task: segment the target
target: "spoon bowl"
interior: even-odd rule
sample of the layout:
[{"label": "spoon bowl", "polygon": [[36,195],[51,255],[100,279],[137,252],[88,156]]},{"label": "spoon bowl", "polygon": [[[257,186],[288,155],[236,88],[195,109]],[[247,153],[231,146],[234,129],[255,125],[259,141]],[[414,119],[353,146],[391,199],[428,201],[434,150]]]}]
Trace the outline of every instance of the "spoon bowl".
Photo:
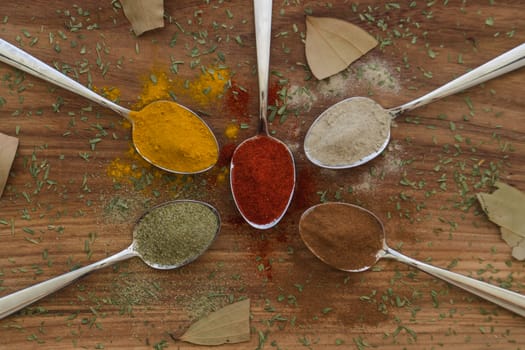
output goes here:
[{"label": "spoon bowl", "polygon": [[[238,145],[233,154],[230,166],[230,184],[235,204],[245,221],[253,227],[259,229],[268,229],[276,225],[282,218],[290,205],[295,185],[295,165],[293,155],[285,143],[269,135],[267,123],[269,66],[270,54],[271,30],[272,2],[267,0],[254,0],[254,11],[257,57],[257,65],[259,88],[259,123],[257,135],[250,138]],[[249,185],[250,189],[245,188]],[[246,185],[241,188],[242,184]],[[272,174],[271,178],[268,174]]]},{"label": "spoon bowl", "polygon": [[522,67],[525,65],[525,43],[472,70],[429,93],[412,101],[398,107],[386,109],[371,99],[364,97],[351,97],[333,105],[320,114],[312,124],[306,134],[304,144],[305,155],[311,162],[318,166],[331,169],[344,169],[359,166],[377,157],[388,145],[390,138],[390,128],[392,119],[405,112],[427,104],[436,100],[456,93]]},{"label": "spoon bowl", "polygon": [[[114,111],[130,122],[132,126],[132,138],[135,150],[149,163],[168,172],[179,174],[192,174],[204,172],[214,166],[218,159],[218,142],[210,127],[197,114],[186,107],[172,101],[156,101],[146,106],[140,111],[131,111],[105,98],[65,75],[24,51],[0,38],[0,61],[67,90]],[[196,133],[206,144],[211,153],[209,162],[202,162],[197,155],[192,155],[190,151],[194,146],[185,144],[185,138],[188,132]],[[175,125],[183,116],[180,111],[185,111],[186,119],[195,127],[191,130],[179,130],[183,127],[178,127],[176,135],[169,135],[169,137],[164,137],[156,131],[163,130],[163,126],[169,123]],[[153,118],[140,118],[141,112],[148,110],[153,110],[161,104],[166,106],[165,110],[171,111],[168,115],[159,113]],[[175,153],[185,157],[185,164],[172,165],[167,159]],[[145,142],[150,143],[152,147],[145,147]],[[153,148],[153,152],[147,151]],[[192,166],[186,166],[186,162]]]},{"label": "spoon bowl", "polygon": [[[214,241],[220,229],[220,216],[216,209],[207,203],[191,200],[178,200],[166,202],[154,207],[145,213],[138,219],[133,233],[134,237],[132,244],[120,252],[99,261],[39,283],[0,298],[0,319],[4,318],[17,311],[59,290],[85,275],[89,273],[134,257],[138,257],[149,266],[156,269],[167,270],[179,268],[193,261],[203,254],[210,246]],[[190,205],[197,207],[201,210],[210,212],[215,220],[216,228],[211,227],[213,229],[199,245],[188,246],[186,243],[182,242],[188,250],[188,254],[178,255],[173,259],[171,263],[165,263],[161,257],[158,261],[149,257],[144,252],[137,234],[140,229],[141,225],[151,219],[157,221],[158,225],[159,218],[155,216],[165,209],[170,206],[179,206]],[[178,248],[170,246],[163,245],[157,245],[158,252],[161,256],[163,252]],[[201,232],[191,232],[196,236]],[[164,217],[165,220],[172,219],[171,217]],[[184,219],[179,216],[178,220]]]},{"label": "spoon bowl", "polygon": [[[233,153],[230,167],[230,185],[235,203],[243,219],[253,227],[259,229],[268,229],[276,225],[285,214],[292,200],[295,182],[295,173],[293,155],[285,144],[279,140],[270,136],[262,134],[247,139],[238,146]],[[257,152],[261,149],[270,150],[270,152]],[[249,189],[245,188],[247,184],[251,185]]]},{"label": "spoon bowl", "polygon": [[[204,172],[213,167],[218,160],[219,148],[218,141],[210,128],[199,116],[188,108],[172,101],[160,100],[150,103],[138,112],[130,111],[127,118],[132,123],[132,139],[136,150],[145,160],[159,168],[169,172],[180,174],[194,174]],[[185,161],[175,166],[170,159],[174,154]],[[166,135],[166,130],[173,129],[173,125],[177,126],[173,133]],[[188,134],[194,134],[193,141],[188,138]],[[197,146],[200,151],[196,152]],[[184,113],[179,112],[184,109]],[[141,117],[144,112],[145,116]]]},{"label": "spoon bowl", "polygon": [[378,261],[383,258],[396,260],[418,269],[492,302],[517,314],[525,317],[525,296],[515,292],[505,289],[437,267],[422,262],[404,255],[388,246],[386,242],[384,227],[379,218],[372,212],[359,206],[350,204],[337,202],[316,205],[306,210],[301,217],[299,227],[301,238],[309,250],[322,261],[337,269],[348,272],[360,272],[368,270]]}]

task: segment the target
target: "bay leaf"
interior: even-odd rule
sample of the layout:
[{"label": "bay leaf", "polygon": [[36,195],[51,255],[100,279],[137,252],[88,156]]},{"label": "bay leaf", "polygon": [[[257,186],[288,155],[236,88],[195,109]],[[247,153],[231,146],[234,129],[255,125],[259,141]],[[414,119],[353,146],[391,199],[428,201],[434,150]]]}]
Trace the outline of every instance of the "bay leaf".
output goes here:
[{"label": "bay leaf", "polygon": [[496,190],[491,193],[478,193],[477,197],[484,211],[487,215],[489,220],[501,227],[509,230],[525,238],[525,194],[513,187],[502,182],[496,182],[495,184]]},{"label": "bay leaf", "polygon": [[525,260],[525,194],[517,189],[509,185],[502,182],[495,182],[496,190],[491,193],[478,193],[477,197],[484,211],[490,220],[499,226],[502,239],[512,248],[512,256],[516,259],[521,261]]},{"label": "bay leaf", "polygon": [[241,301],[228,305],[195,322],[180,338],[180,340],[191,343],[201,345],[219,345],[227,343],[238,343],[250,340],[250,327],[249,323],[250,311],[250,299],[246,299]]},{"label": "bay leaf", "polygon": [[503,227],[500,227],[500,231],[502,239],[511,247],[515,247],[519,245],[521,241],[525,240],[525,238],[524,238],[518,234],[517,234],[510,230]]},{"label": "bay leaf", "polygon": [[525,260],[525,240],[522,240],[517,246],[513,247],[512,252],[512,256],[516,259],[521,261]]},{"label": "bay leaf", "polygon": [[316,78],[320,80],[324,79],[345,69],[353,62],[375,47],[378,43],[376,39],[358,26],[343,20],[329,17],[320,17],[306,16],[306,37],[305,48],[307,61],[311,71]]},{"label": "bay leaf", "polygon": [[0,198],[3,193],[9,174],[13,161],[15,157],[18,144],[18,138],[10,136],[0,133]]},{"label": "bay leaf", "polygon": [[124,13],[127,18],[131,23],[134,33],[138,36],[147,31],[163,27],[164,25],[164,0],[120,0]]}]

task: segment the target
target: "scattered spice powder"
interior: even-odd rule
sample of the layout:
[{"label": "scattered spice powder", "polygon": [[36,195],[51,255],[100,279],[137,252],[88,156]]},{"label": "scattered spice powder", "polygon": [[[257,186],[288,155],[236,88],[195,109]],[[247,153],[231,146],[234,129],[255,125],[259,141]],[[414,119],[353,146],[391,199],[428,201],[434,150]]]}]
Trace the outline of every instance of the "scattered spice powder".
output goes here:
[{"label": "scattered spice powder", "polygon": [[148,305],[158,303],[161,292],[160,281],[153,279],[151,275],[144,276],[143,278],[141,274],[127,272],[119,275],[111,284],[111,304],[121,306],[121,312],[131,312],[134,305]]},{"label": "scattered spice powder", "polygon": [[116,87],[106,87],[98,88],[95,86],[93,86],[93,91],[94,91],[100,94],[110,100],[114,102],[118,102],[120,98],[121,94],[121,90]]},{"label": "scattered spice powder", "polygon": [[220,222],[217,212],[210,206],[201,202],[187,201],[173,201],[154,208],[143,216],[138,223],[133,233],[136,251],[140,253],[144,260],[151,264],[166,266],[180,266],[200,256],[209,246],[213,241],[220,226]]},{"label": "scattered spice powder", "polygon": [[[107,167],[106,172],[113,180],[118,182],[125,181],[127,182],[133,179],[139,179],[142,175],[141,169],[134,165],[132,161],[119,158],[115,158]],[[133,155],[137,155],[132,158],[138,158],[137,153],[132,148],[132,152],[127,152]],[[146,161],[141,158],[143,162],[149,165]]]},{"label": "scattered spice powder", "polygon": [[354,97],[337,103],[322,113],[312,125],[305,138],[304,147],[308,158],[315,160],[325,166],[330,167],[337,167],[356,163],[381,150],[388,140],[392,118],[389,112],[384,109],[374,101],[368,98],[360,97]]},{"label": "scattered spice powder", "polygon": [[108,199],[108,200],[104,205],[104,223],[109,224],[131,223],[139,214],[149,207],[149,199],[134,192],[130,195],[116,195]]},{"label": "scattered spice powder", "polygon": [[230,171],[229,167],[231,159],[236,147],[236,143],[228,143],[224,145],[220,150],[218,160],[215,167],[216,171],[215,184],[222,184],[226,182],[229,177],[229,171]]},{"label": "scattered spice powder", "polygon": [[348,271],[359,271],[364,270],[373,265],[377,259],[377,253],[383,248],[383,228],[380,222],[369,212],[361,207],[344,203],[331,202],[317,205],[310,208],[304,212],[300,220],[299,227],[301,237],[309,249],[319,258],[326,263],[338,269]]},{"label": "scattered spice powder", "polygon": [[152,191],[153,195],[162,184],[166,184],[166,180],[170,185],[169,191],[176,190],[182,186],[187,189],[194,181],[194,176],[183,174],[169,174],[145,161],[136,151],[131,144],[129,150],[123,155],[112,160],[106,167],[106,173],[112,180],[115,184],[124,185],[133,185],[133,189],[136,196],[136,191],[147,192]]},{"label": "scattered spice powder", "polygon": [[225,96],[225,100],[226,108],[237,118],[246,118],[247,116],[248,105],[250,98],[248,91],[240,86],[234,81],[232,81],[231,86],[226,92]]},{"label": "scattered spice powder", "polygon": [[[187,111],[181,106],[164,104],[176,97],[174,91],[178,94],[190,96],[195,103],[202,105],[208,105],[218,100],[223,94],[229,83],[230,73],[226,68],[208,68],[194,81],[172,80],[165,72],[155,69],[143,78],[143,85],[142,92],[133,108],[140,112],[132,112],[131,116],[134,120],[136,126],[145,123],[154,123],[152,118],[160,111],[150,105],[155,102],[155,107],[159,107],[161,113],[166,113],[169,106],[170,113],[184,114],[180,121],[185,126],[183,131],[177,125],[177,130],[173,130],[173,126],[166,120],[155,120],[156,128],[148,128],[147,132],[141,131],[139,136],[134,127],[133,134],[133,141],[140,144],[140,153],[146,158],[164,168],[183,173],[190,173],[203,171],[214,165],[218,157],[218,147],[211,131],[196,117],[189,118]],[[107,167],[107,173],[115,180],[119,181],[125,178],[136,178],[141,176],[141,170],[118,157]],[[158,140],[161,137],[167,137],[172,144],[179,144],[181,148],[160,150],[152,147],[151,140]],[[113,100],[118,99],[121,91],[116,88],[103,88],[98,90]],[[232,140],[237,137],[239,126],[226,128],[225,135]],[[173,137],[178,137],[186,140],[182,142],[173,142]],[[123,127],[130,127],[130,123],[123,121]],[[129,152],[135,152],[135,148],[131,147]],[[194,127],[193,132],[187,132]],[[163,126],[170,126],[169,130]],[[192,135],[196,137],[188,139]],[[149,166],[144,164],[143,168]]]},{"label": "scattered spice powder", "polygon": [[282,88],[278,81],[274,81],[272,82],[271,82],[269,87],[268,90],[268,105],[271,106],[276,105],[278,104],[280,99],[279,96],[280,92]]},{"label": "scattered spice powder", "polygon": [[227,167],[220,169],[217,174],[215,180],[217,181],[214,183],[218,184],[222,184],[225,183],[228,177],[229,173],[229,171]]},{"label": "scattered spice powder", "polygon": [[228,139],[233,140],[237,138],[239,131],[239,126],[236,124],[232,123],[228,125],[227,126],[225,130],[225,135]]},{"label": "scattered spice powder", "polygon": [[148,76],[143,78],[143,87],[142,92],[137,102],[134,106],[134,109],[139,110],[151,103],[155,101],[164,100],[171,100],[170,92],[172,87],[173,83],[168,77],[166,73],[158,70],[153,70]]},{"label": "scattered spice powder", "polygon": [[221,100],[225,94],[226,89],[230,86],[230,71],[223,67],[209,67],[202,70],[201,74],[196,79],[189,81],[176,80],[172,84],[173,91],[176,91],[177,95],[184,95],[190,97],[193,104],[203,107],[214,106]]},{"label": "scattered spice powder", "polygon": [[134,120],[133,139],[137,150],[145,158],[161,168],[181,173],[192,173],[201,172],[208,169],[214,165],[218,158],[218,146],[214,135],[204,122],[190,111],[172,101],[158,101],[148,105],[138,112],[131,112],[130,117]]},{"label": "scattered spice powder", "polygon": [[295,174],[294,163],[289,151],[283,143],[268,136],[262,135],[244,141],[234,152],[231,165],[231,180],[232,192],[240,212],[247,221],[259,225],[266,225],[274,222],[282,217],[290,201],[294,190]]},{"label": "scattered spice powder", "polygon": [[219,167],[223,167],[229,165],[233,154],[236,148],[236,144],[234,143],[228,143],[224,145],[223,145],[220,151],[219,158],[217,162],[217,166]]}]

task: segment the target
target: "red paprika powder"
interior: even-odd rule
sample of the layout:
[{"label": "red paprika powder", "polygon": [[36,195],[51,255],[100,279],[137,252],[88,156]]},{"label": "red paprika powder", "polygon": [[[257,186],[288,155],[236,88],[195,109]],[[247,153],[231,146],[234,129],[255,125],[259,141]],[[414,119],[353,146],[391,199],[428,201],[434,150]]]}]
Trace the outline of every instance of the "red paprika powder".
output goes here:
[{"label": "red paprika powder", "polygon": [[259,226],[263,226],[274,222],[282,217],[291,199],[294,190],[295,176],[295,169],[292,157],[286,146],[277,140],[265,135],[259,135],[244,142],[234,153],[232,160],[231,176],[230,180],[233,196],[242,215],[248,222]]},{"label": "red paprika powder", "polygon": [[246,115],[245,111],[249,109],[248,106],[250,97],[246,89],[243,88],[234,81],[232,81],[231,88],[226,92],[225,97],[226,108],[237,118],[246,119]]}]

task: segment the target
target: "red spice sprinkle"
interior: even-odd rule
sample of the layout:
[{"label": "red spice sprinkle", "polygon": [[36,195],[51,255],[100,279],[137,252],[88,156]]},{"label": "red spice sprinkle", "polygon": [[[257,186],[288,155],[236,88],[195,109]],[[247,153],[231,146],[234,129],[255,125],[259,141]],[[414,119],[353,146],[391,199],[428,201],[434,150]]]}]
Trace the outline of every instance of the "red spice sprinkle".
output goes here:
[{"label": "red spice sprinkle", "polygon": [[247,91],[239,86],[236,82],[232,82],[232,86],[227,92],[225,96],[226,106],[235,118],[246,118],[250,97]]},{"label": "red spice sprinkle", "polygon": [[217,167],[222,167],[228,165],[230,162],[234,151],[236,147],[236,143],[228,143],[223,146],[220,151],[217,163]]},{"label": "red spice sprinkle", "polygon": [[279,101],[279,93],[282,88],[278,81],[274,81],[269,87],[268,96],[268,103],[270,106],[275,105],[277,105]]},{"label": "red spice sprinkle", "polygon": [[231,178],[232,192],[241,213],[247,221],[259,225],[267,225],[280,218],[286,209],[294,189],[295,171],[293,159],[285,145],[269,136],[258,136],[244,142],[234,153],[232,161]]}]

